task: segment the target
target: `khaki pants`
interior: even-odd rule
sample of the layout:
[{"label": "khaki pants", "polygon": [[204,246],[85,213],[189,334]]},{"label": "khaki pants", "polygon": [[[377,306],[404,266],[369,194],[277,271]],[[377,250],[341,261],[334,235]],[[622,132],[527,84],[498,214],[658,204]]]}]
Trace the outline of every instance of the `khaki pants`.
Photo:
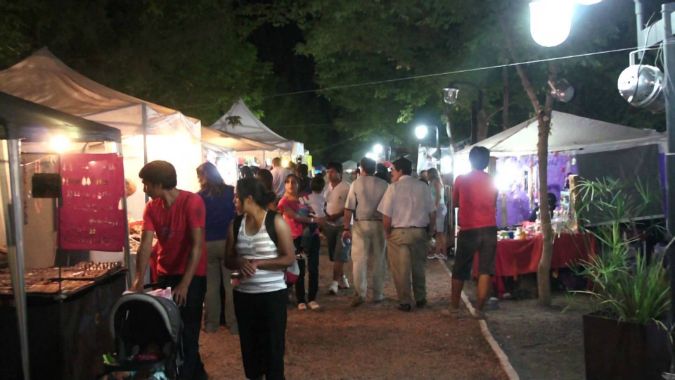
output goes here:
[{"label": "khaki pants", "polygon": [[400,304],[412,304],[411,287],[412,281],[412,291],[415,301],[421,301],[426,299],[425,267],[426,263],[426,254],[428,247],[428,237],[426,229],[420,228],[398,228],[393,230],[387,242],[387,256],[389,260],[391,271]]},{"label": "khaki pants", "polygon": [[373,300],[381,300],[383,297],[383,290],[386,260],[385,259],[385,241],[383,225],[381,221],[356,221],[353,226],[352,233],[352,255],[353,275],[355,294],[365,299],[367,295],[367,275],[369,265],[372,269],[372,278]]},{"label": "khaki pants", "polygon": [[236,329],[237,324],[234,309],[232,287],[230,280],[231,271],[224,267],[225,244],[226,240],[218,240],[206,242],[207,252],[207,285],[205,301],[206,306],[205,319],[205,324],[207,328],[216,328],[220,325],[221,295],[221,279],[225,289],[225,315],[226,323],[230,330]]}]

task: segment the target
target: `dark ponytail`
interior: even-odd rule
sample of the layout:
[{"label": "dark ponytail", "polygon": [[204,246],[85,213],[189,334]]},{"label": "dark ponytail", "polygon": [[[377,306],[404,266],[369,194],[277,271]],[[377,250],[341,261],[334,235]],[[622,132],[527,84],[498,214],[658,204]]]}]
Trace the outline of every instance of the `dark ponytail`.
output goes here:
[{"label": "dark ponytail", "polygon": [[242,201],[249,196],[251,196],[255,203],[263,209],[267,209],[268,204],[276,199],[276,194],[273,192],[268,190],[260,180],[255,178],[243,178],[238,181],[236,186],[237,196]]}]

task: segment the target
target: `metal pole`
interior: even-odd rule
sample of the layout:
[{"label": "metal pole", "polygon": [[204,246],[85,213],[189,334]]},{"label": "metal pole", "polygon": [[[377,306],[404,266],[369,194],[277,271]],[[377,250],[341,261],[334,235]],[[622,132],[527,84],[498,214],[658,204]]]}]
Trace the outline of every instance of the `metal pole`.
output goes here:
[{"label": "metal pole", "polygon": [[[664,88],[667,135],[667,145],[665,155],[665,168],[666,184],[665,188],[666,196],[666,222],[667,234],[670,239],[674,239],[675,225],[675,84],[672,77],[675,76],[675,50],[673,32],[671,22],[671,15],[675,10],[675,3],[669,3],[667,4],[662,4],[662,19],[664,27],[664,39],[662,43],[665,75]],[[670,241],[666,254],[669,259],[669,267],[671,294],[670,315],[671,329],[675,322],[675,245],[672,240]],[[675,363],[671,363],[671,368],[674,368]]]},{"label": "metal pole", "polygon": [[[127,267],[127,288],[131,288],[132,281],[135,275],[135,265],[131,265],[131,256],[129,240],[129,234],[128,211],[126,191],[126,183],[125,185],[125,191],[122,198],[122,205],[124,214],[125,232],[124,257],[124,262]],[[123,157],[122,147],[122,143],[116,143],[117,148],[117,152],[120,157]]]},{"label": "metal pole", "polygon": [[22,185],[22,179],[20,167],[20,140],[7,140],[7,153],[9,165],[9,176],[6,172],[6,165],[2,165],[1,181],[5,215],[5,225],[7,241],[9,266],[11,271],[12,282],[19,334],[22,366],[24,380],[30,380],[29,346],[28,342],[26,298],[24,276],[25,271],[24,256],[23,218]]},{"label": "metal pole", "polygon": [[[148,121],[147,108],[147,104],[143,102],[142,107],[142,119],[143,141],[143,157],[144,161],[143,162],[145,166],[148,162],[148,154],[147,135]],[[145,203],[149,202],[149,196],[145,193]]]}]

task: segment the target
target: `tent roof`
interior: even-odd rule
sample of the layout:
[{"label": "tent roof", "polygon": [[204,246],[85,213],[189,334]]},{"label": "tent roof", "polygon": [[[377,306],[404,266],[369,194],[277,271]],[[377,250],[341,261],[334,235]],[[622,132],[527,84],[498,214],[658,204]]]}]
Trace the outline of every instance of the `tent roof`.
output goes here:
[{"label": "tent roof", "polygon": [[56,57],[46,48],[42,48],[23,60],[9,68],[0,72],[0,83],[3,91],[34,102],[69,113],[79,115],[88,115],[141,104],[146,104],[155,111],[164,114],[174,114],[176,110],[145,101],[109,88],[86,77],[69,67]]},{"label": "tent roof", "polygon": [[202,127],[202,140],[204,143],[213,145],[220,148],[237,151],[271,150],[276,150],[278,147],[253,140],[207,127]]},{"label": "tent roof", "polygon": [[215,129],[247,138],[262,142],[266,144],[274,145],[281,149],[292,150],[292,142],[274,132],[257,118],[240,98],[238,101],[233,104],[229,111],[214,123],[211,127]]},{"label": "tent roof", "polygon": [[[549,137],[549,152],[570,151],[577,151],[577,153],[585,153],[616,150],[635,146],[659,143],[665,139],[664,135],[654,130],[639,129],[583,117],[563,112],[552,111],[551,133]],[[536,154],[538,137],[538,125],[536,117],[521,123],[507,130],[474,144],[488,148],[493,156]],[[462,149],[458,154],[467,153],[472,146]]]},{"label": "tent roof", "polygon": [[117,129],[65,113],[0,92],[0,139],[22,139],[28,141],[39,141],[44,140],[54,134],[64,135],[76,141],[113,141],[120,142],[122,133]]}]

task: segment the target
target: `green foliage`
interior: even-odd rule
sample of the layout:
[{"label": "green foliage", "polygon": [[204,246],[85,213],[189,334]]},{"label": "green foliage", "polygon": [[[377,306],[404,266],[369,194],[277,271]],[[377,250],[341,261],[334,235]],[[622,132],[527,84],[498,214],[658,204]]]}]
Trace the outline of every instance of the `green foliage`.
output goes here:
[{"label": "green foliage", "polygon": [[659,262],[650,262],[640,253],[635,254],[633,263],[630,244],[638,239],[628,235],[633,230],[634,224],[633,216],[638,215],[653,202],[658,202],[647,187],[638,180],[635,184],[627,184],[608,177],[596,180],[583,180],[578,187],[577,197],[578,201],[577,208],[581,223],[585,220],[584,216],[591,212],[602,214],[604,220],[610,220],[607,224],[584,229],[595,236],[601,243],[601,252],[584,262],[581,273],[589,278],[594,286],[593,290],[582,292],[591,295],[596,301],[599,308],[622,321],[645,323],[662,318],[669,309],[670,301],[670,290],[663,264]]}]

